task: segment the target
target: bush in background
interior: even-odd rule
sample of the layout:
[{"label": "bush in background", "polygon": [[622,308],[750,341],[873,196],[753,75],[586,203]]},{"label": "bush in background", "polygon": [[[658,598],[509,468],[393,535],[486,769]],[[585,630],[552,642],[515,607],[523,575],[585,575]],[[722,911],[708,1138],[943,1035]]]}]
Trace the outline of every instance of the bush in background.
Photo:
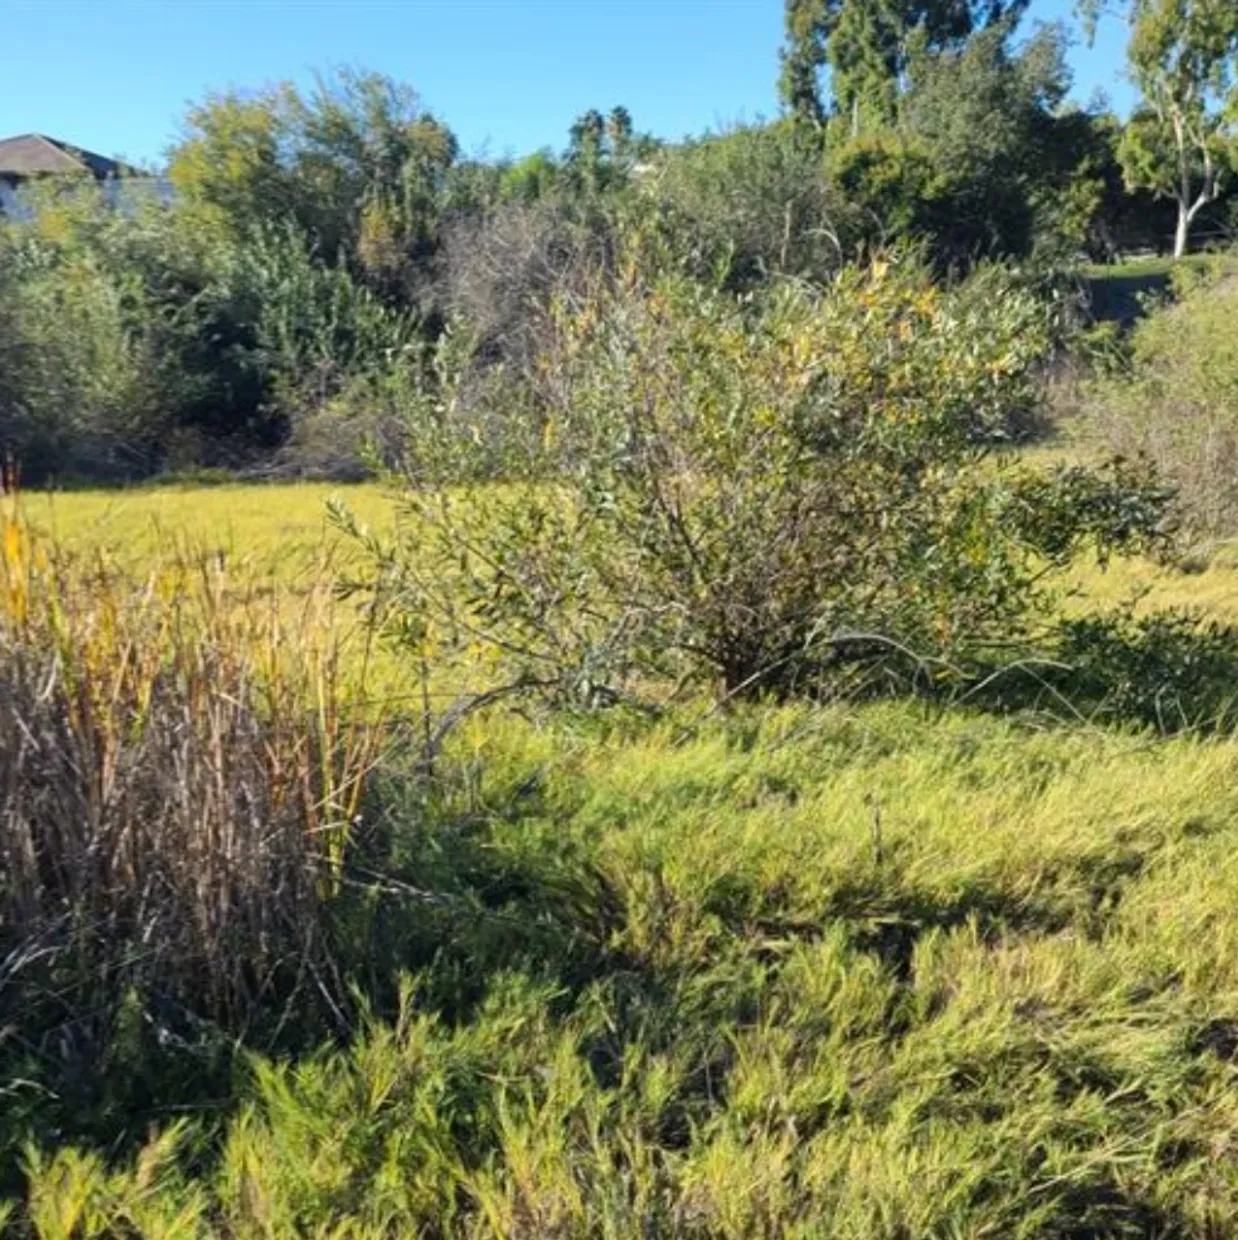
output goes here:
[{"label": "bush in background", "polygon": [[655,163],[647,180],[637,187],[664,229],[668,244],[689,273],[707,282],[718,282],[733,291],[751,289],[784,276],[821,282],[853,256],[861,235],[856,212],[828,174],[819,144],[789,122],[760,126],[741,126],[665,152]]},{"label": "bush in background", "polygon": [[1081,437],[1105,451],[1147,456],[1176,488],[1187,531],[1205,542],[1238,533],[1238,336],[1233,329],[1238,310],[1238,263],[1222,257],[1200,272],[1183,266],[1175,272],[1176,303],[1139,321],[1130,340],[1128,362],[1118,357],[1084,394],[1083,409],[1075,428]]},{"label": "bush in background", "polygon": [[191,467],[267,468],[290,439],[292,463],[308,434],[330,416],[334,448],[309,453],[314,471],[335,474],[356,472],[361,440],[372,430],[357,394],[363,386],[390,385],[393,374],[415,381],[421,365],[421,325],[412,312],[391,306],[342,267],[322,263],[298,228],[277,222],[236,239],[201,231],[192,212],[150,203],[129,214],[116,213],[94,189],[47,197],[32,222],[0,228],[0,285],[5,291],[0,333],[6,368],[0,386],[0,450],[21,463],[28,483],[80,475],[115,482]]},{"label": "bush in background", "polygon": [[6,291],[3,347],[9,362],[0,396],[0,441],[31,481],[80,473],[113,480],[145,476],[186,454],[202,455],[201,464],[234,464],[279,440],[278,415],[263,407],[266,377],[240,288],[220,276],[230,263],[229,252],[194,234],[180,217],[153,202],[125,215],[110,209],[99,192],[91,189],[47,197],[32,223],[17,222],[0,229],[0,266]]}]

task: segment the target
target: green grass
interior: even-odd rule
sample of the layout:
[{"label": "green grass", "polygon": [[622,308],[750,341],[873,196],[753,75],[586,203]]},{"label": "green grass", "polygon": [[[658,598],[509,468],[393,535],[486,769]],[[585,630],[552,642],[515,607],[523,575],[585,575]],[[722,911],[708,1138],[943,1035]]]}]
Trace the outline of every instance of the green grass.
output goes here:
[{"label": "green grass", "polygon": [[[432,792],[393,772],[362,833],[389,883],[346,912],[358,960],[403,961],[410,978],[367,977],[375,1013],[349,1042],[291,1062],[249,1056],[229,1092],[185,1112],[171,1095],[100,1150],[49,1139],[27,1152],[12,1233],[54,1240],[92,1236],[272,1237],[739,1238],[1223,1237],[1238,1231],[1238,743],[892,706],[752,708],[652,722],[620,714],[532,721],[498,711],[470,718],[455,734]],[[215,540],[249,570],[295,591],[308,567],[347,554],[324,524],[322,502],[336,492],[375,525],[389,520],[389,502],[377,489],[296,486],[26,497],[30,513],[71,547],[140,560],[166,539]],[[1147,584],[1160,603],[1197,603],[1217,616],[1238,618],[1235,565],[1226,558],[1191,576],[1139,564],[1079,572],[1080,607],[1106,605]],[[25,1105],[22,1081],[0,1086]]]},{"label": "green grass", "polygon": [[1159,609],[1186,609],[1227,623],[1238,624],[1238,549],[1231,546],[1216,551],[1207,563],[1188,570],[1169,569],[1143,560],[1101,567],[1085,564],[1071,571],[1071,585],[1079,594],[1067,603],[1071,611],[1079,612],[1121,606],[1133,601],[1137,603],[1136,611],[1146,612]]},{"label": "green grass", "polygon": [[375,1022],[350,1046],[289,1065],[253,1061],[236,1111],[205,1155],[195,1130],[177,1130],[119,1170],[66,1150],[30,1163],[34,1208],[44,1237],[114,1233],[71,1228],[62,1217],[74,1202],[141,1235],[622,1237],[1223,1236],[1238,1227],[1238,1097],[1237,750],[1233,745],[1087,732],[1034,732],[988,719],[879,706],[858,711],[796,709],[743,713],[684,736],[675,725],[533,728],[479,721],[457,744],[453,782],[432,814],[405,818],[405,881],[440,892],[438,904],[398,916],[433,943],[394,1023]]},{"label": "green grass", "polygon": [[158,486],[119,490],[26,493],[22,501],[30,522],[70,551],[88,556],[103,551],[138,569],[164,551],[187,551],[208,554],[224,553],[233,572],[296,586],[324,565],[331,566],[347,553],[346,545],[327,522],[326,501],[339,497],[362,519],[380,528],[389,527],[394,517],[390,499],[379,486],[299,483],[278,485]]},{"label": "green grass", "polygon": [[[329,613],[346,667],[365,676],[364,693],[377,700],[404,699],[420,691],[415,672],[394,651],[373,642],[357,607],[329,600],[335,583],[361,555],[353,541],[330,525],[326,505],[334,499],[346,504],[363,524],[386,536],[394,530],[397,516],[391,495],[378,485],[280,484],[163,485],[136,488],[23,493],[20,506],[33,531],[86,565],[101,561],[140,578],[154,563],[200,564],[223,575],[226,591],[239,607],[272,609],[286,628],[319,623]],[[466,686],[455,676],[435,690],[450,697]]]},{"label": "green grass", "polygon": [[1099,280],[1112,279],[1140,279],[1150,277],[1162,277],[1167,279],[1176,268],[1183,267],[1204,270],[1217,256],[1209,253],[1189,254],[1179,261],[1170,256],[1150,256],[1114,264],[1097,263],[1085,265],[1081,271],[1086,278]]},{"label": "green grass", "polygon": [[[265,584],[292,593],[348,564],[358,552],[327,522],[327,500],[340,499],[364,522],[384,534],[395,528],[393,497],[379,486],[303,483],[276,485],[224,485],[206,488],[172,486],[60,493],[28,493],[22,500],[31,522],[71,552],[86,556],[102,553],[138,570],[164,550],[209,556],[223,550],[228,568],[240,585]],[[1104,569],[1083,563],[1072,575],[1068,586],[1079,593],[1072,610],[1121,604],[1138,595],[1146,606],[1195,608],[1221,619],[1238,621],[1238,548],[1223,548],[1199,571],[1183,572],[1143,561],[1117,562]],[[1033,450],[1035,458],[1047,464],[1071,457],[1072,448],[1051,445]]]},{"label": "green grass", "polygon": [[[1145,257],[1144,258],[1116,264],[1095,263],[1087,265],[1082,269],[1085,277],[1098,280],[1111,279],[1140,278],[1153,276],[1168,277],[1175,265],[1175,260],[1171,257]],[[1188,264],[1194,260],[1187,259]]]}]

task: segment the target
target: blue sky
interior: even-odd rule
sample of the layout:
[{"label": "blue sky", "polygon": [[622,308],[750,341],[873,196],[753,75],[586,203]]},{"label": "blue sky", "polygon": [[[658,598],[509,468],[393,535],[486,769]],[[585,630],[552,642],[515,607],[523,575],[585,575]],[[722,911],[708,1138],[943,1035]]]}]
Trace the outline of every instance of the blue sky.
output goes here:
[{"label": "blue sky", "polygon": [[[48,133],[107,154],[156,161],[174,138],[187,104],[213,88],[252,87],[283,79],[308,80],[316,68],[347,65],[379,70],[415,85],[427,104],[449,123],[469,153],[497,156],[563,145],[571,118],[590,107],[628,106],[638,127],[669,139],[776,112],[775,85],[783,0],[0,0],[0,24],[6,44],[0,98],[0,136],[31,131]],[[1095,48],[1074,48],[1075,94],[1082,102],[1100,87],[1122,108],[1131,95],[1121,78],[1124,32],[1113,20],[1103,25]],[[1033,0],[1029,21],[1069,18],[1072,0]]]}]

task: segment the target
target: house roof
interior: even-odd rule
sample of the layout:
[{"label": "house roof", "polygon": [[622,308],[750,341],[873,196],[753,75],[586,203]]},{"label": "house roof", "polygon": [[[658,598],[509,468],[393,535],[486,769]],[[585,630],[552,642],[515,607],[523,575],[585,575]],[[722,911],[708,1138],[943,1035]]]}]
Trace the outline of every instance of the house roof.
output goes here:
[{"label": "house roof", "polygon": [[132,170],[117,161],[40,134],[26,134],[0,140],[0,176],[28,177],[33,175],[89,173],[99,179],[127,174]]}]

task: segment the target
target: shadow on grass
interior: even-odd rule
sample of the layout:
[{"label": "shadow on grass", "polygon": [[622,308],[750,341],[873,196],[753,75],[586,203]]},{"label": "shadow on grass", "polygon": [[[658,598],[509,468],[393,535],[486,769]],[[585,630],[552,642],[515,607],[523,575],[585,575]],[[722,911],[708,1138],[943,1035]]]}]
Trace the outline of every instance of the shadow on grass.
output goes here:
[{"label": "shadow on grass", "polygon": [[1107,613],[1069,619],[1060,623],[1040,659],[1003,668],[980,669],[959,695],[971,707],[1001,714],[1036,712],[1065,723],[1144,728],[1161,735],[1192,733],[1203,735],[1232,734],[1238,727],[1238,627],[1203,618],[1187,611],[1167,610],[1141,615],[1128,606]]},{"label": "shadow on grass", "polygon": [[1083,283],[1091,316],[1097,322],[1115,322],[1124,328],[1129,328],[1146,314],[1149,300],[1163,296],[1169,291],[1173,265],[1170,260],[1157,264],[1147,264],[1129,269],[1117,268],[1112,272],[1085,276]]},{"label": "shadow on grass", "polygon": [[[607,1006],[606,1028],[589,1036],[584,1048],[593,1076],[604,1089],[618,1082],[628,1050],[638,1042],[653,1054],[675,1045],[691,1065],[678,1100],[664,1112],[658,1142],[668,1149],[685,1149],[702,1119],[724,1106],[734,1052],[732,1035],[759,1018],[762,996],[786,957],[769,948],[770,942],[811,943],[841,928],[855,952],[875,956],[900,990],[913,985],[916,946],[927,933],[974,926],[983,940],[1058,934],[1074,924],[1100,933],[1128,883],[1143,871],[1159,846],[1155,838],[1061,860],[1043,871],[1036,890],[1010,888],[981,876],[953,889],[927,888],[910,877],[897,848],[823,890],[817,904],[755,871],[720,878],[695,910],[697,955],[686,949],[638,952],[631,948],[631,886],[621,892],[588,845],[565,828],[577,807],[551,801],[537,779],[517,776],[483,801],[397,775],[377,790],[371,827],[357,840],[343,890],[331,908],[328,926],[338,977],[364,1007],[383,1017],[396,1012],[402,974],[418,974],[417,1004],[453,1027],[468,1024],[501,977],[517,974],[551,990],[555,1014],[573,1014],[592,992]],[[187,1112],[204,1121],[209,1138],[244,1098],[247,1049],[291,1058],[343,1035],[309,1005],[259,1030],[199,1030],[173,1014],[161,1021],[147,998],[118,1003],[104,1056],[82,1077],[80,1054],[61,1056],[44,1031],[23,1026],[19,1005],[10,1005],[0,1062],[7,1092],[0,1097],[0,1161],[15,1177],[18,1142],[32,1136],[47,1148],[77,1141],[122,1157],[147,1138],[150,1127]],[[1221,1055],[1230,1032],[1204,1030],[1200,1047]],[[894,1041],[906,1033],[896,1000],[882,1036]],[[0,1195],[18,1189],[8,1172],[0,1176]],[[649,899],[660,898],[656,873]]]}]

